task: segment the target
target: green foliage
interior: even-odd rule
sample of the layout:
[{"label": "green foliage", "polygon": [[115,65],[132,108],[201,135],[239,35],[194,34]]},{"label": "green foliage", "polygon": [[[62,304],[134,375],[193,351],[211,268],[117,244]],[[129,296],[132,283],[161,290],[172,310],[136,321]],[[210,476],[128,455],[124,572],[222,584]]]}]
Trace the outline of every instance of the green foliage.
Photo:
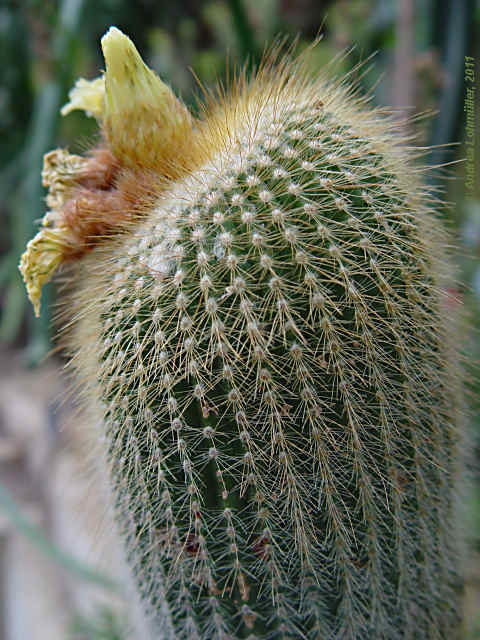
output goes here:
[{"label": "green foliage", "polygon": [[[0,325],[0,340],[12,341],[20,328],[19,321],[25,313],[25,305],[20,293],[22,285],[15,267],[22,249],[43,209],[43,190],[39,179],[44,155],[52,145],[57,131],[61,101],[72,81],[73,70],[64,60],[73,60],[77,28],[81,15],[83,0],[66,1],[59,3],[58,12],[46,11],[52,22],[52,33],[50,71],[43,79],[41,88],[32,97],[31,78],[34,55],[26,38],[26,20],[24,14],[9,8],[2,9],[2,25],[9,35],[4,44],[4,71],[7,82],[5,94],[9,118],[2,119],[9,132],[5,132],[7,164],[0,175],[0,182],[5,184],[5,195],[9,198],[12,244],[2,261],[6,268],[1,270],[5,277],[0,283],[6,290],[6,304]],[[45,314],[40,323],[36,323],[31,329],[28,353],[29,362],[38,363],[46,354],[49,349],[49,315]],[[15,71],[19,77],[8,83]],[[0,158],[0,167],[5,164]]]},{"label": "green foliage", "polygon": [[128,640],[125,634],[126,620],[119,619],[109,608],[104,608],[99,610],[96,616],[91,616],[94,618],[77,617],[73,622],[71,626],[71,631],[70,640]]}]

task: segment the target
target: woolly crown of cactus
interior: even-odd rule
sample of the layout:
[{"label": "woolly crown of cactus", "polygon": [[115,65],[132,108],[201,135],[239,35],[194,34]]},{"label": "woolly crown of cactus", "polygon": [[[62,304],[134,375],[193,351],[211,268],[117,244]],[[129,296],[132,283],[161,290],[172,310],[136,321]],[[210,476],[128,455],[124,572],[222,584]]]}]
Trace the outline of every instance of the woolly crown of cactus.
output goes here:
[{"label": "woolly crown of cactus", "polygon": [[457,357],[442,291],[448,280],[443,232],[432,208],[432,196],[421,186],[413,150],[408,150],[390,118],[368,106],[347,83],[309,77],[306,59],[267,61],[250,81],[240,74],[229,93],[208,99],[201,118],[194,118],[172,92],[143,62],[130,40],[113,27],[102,40],[107,72],[100,79],[78,82],[63,113],[79,108],[98,118],[103,143],[84,158],[59,149],[46,156],[43,178],[49,190],[44,224],[22,258],[21,269],[38,314],[41,288],[61,263],[72,262],[68,313],[74,327],[69,338],[72,360],[87,401],[98,417],[118,527],[145,623],[144,637],[199,639],[369,639],[452,638],[456,627],[458,570],[453,506],[458,470],[460,399]]}]

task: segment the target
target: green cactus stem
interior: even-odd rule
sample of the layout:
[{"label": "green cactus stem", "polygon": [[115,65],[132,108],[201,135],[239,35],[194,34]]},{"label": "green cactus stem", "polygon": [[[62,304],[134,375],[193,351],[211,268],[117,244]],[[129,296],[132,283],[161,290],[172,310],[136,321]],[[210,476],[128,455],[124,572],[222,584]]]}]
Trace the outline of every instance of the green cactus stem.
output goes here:
[{"label": "green cactus stem", "polygon": [[[194,121],[168,88],[147,68],[126,36],[113,29],[105,36],[106,78],[74,93],[72,104],[92,110],[103,126],[108,156],[92,155],[76,189],[67,195],[82,212],[82,196],[103,225],[74,266],[67,307],[75,322],[69,338],[73,359],[87,402],[98,414],[119,531],[151,639],[247,640],[394,640],[453,639],[458,625],[457,585],[461,579],[453,509],[459,472],[458,446],[461,422],[461,379],[444,292],[449,279],[446,242],[431,194],[422,187],[414,157],[387,116],[368,107],[347,84],[310,78],[302,61],[265,64],[252,81],[240,81],[230,95],[207,107],[203,119]],[[61,202],[55,219],[60,228],[79,230]],[[110,169],[96,186],[84,178],[103,162]]]}]

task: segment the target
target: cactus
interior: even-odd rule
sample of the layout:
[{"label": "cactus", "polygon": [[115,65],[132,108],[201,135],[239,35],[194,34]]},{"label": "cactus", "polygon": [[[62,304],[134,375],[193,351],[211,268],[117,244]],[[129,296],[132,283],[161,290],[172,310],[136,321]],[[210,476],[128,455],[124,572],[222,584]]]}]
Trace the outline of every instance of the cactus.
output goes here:
[{"label": "cactus", "polygon": [[50,187],[45,225],[23,255],[21,268],[37,310],[41,287],[60,263],[67,263],[69,338],[73,364],[87,401],[98,417],[119,532],[150,638],[286,640],[453,638],[458,624],[457,585],[460,580],[453,507],[459,469],[458,445],[461,420],[461,386],[444,293],[449,275],[445,238],[432,195],[421,184],[415,153],[400,137],[391,118],[365,104],[348,83],[309,77],[305,58],[264,63],[251,81],[239,75],[230,93],[208,99],[202,118],[195,119],[143,61],[128,38],[112,27],[102,41],[107,73],[93,82],[79,81],[64,112],[78,107],[92,113],[102,126],[102,144],[84,159],[60,150],[47,155],[43,181]]}]

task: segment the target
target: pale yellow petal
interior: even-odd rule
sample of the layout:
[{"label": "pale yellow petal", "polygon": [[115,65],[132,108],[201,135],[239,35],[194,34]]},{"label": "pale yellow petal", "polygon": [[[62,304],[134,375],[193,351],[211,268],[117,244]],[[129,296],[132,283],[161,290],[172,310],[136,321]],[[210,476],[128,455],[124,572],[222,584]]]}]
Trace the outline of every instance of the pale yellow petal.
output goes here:
[{"label": "pale yellow petal", "polygon": [[105,88],[104,76],[102,76],[90,81],[82,78],[78,79],[74,87],[69,91],[69,102],[64,105],[61,110],[61,115],[64,116],[75,110],[84,110],[87,116],[94,117],[100,121],[102,120]]},{"label": "pale yellow petal", "polygon": [[174,154],[180,140],[184,141],[186,136],[192,125],[192,119],[189,112],[172,91],[153,71],[146,66],[131,40],[115,27],[111,27],[101,40],[106,67],[105,78],[104,129],[112,152],[125,165],[137,165],[158,168],[158,164],[165,156]]}]

